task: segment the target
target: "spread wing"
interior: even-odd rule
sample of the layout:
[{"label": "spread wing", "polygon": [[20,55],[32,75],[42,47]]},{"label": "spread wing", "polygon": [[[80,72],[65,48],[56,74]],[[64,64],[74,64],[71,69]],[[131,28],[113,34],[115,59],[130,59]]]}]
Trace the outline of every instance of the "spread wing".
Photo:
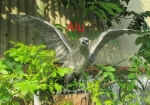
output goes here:
[{"label": "spread wing", "polygon": [[38,31],[43,38],[43,39],[46,44],[48,49],[52,49],[56,51],[56,56],[59,60],[59,62],[63,62],[69,58],[69,55],[72,50],[68,42],[65,38],[63,34],[53,25],[46,21],[35,17],[26,15],[21,15],[13,14],[11,15],[12,19],[17,21],[21,24],[24,25],[28,25],[29,27],[34,29]]},{"label": "spread wing", "polygon": [[138,34],[139,32],[135,30],[129,29],[110,29],[100,34],[98,38],[92,41],[89,47],[89,57],[90,63],[93,63],[95,58],[95,57],[100,49],[110,40],[117,38],[117,37],[122,35],[126,33],[129,34]]}]

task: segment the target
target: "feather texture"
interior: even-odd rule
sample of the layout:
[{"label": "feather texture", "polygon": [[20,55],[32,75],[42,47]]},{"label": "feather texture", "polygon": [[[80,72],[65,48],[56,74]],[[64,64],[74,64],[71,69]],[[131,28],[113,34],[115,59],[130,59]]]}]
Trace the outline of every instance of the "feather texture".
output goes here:
[{"label": "feather texture", "polygon": [[23,15],[11,14],[12,19],[13,19],[17,21],[21,24],[23,25],[27,25],[31,28],[35,29],[35,30],[39,31],[40,35],[42,36],[44,41],[47,45],[48,50],[49,49],[52,49],[56,51],[56,57],[58,58],[59,62],[63,62],[62,63],[67,60],[68,60],[70,54],[72,50],[69,43],[68,42],[62,33],[53,25],[46,21],[39,18],[33,17],[34,16]]},{"label": "feather texture", "polygon": [[129,34],[138,34],[139,32],[135,30],[129,29],[110,29],[100,34],[99,37],[92,41],[92,42],[89,46],[88,39],[88,38],[83,37],[79,39],[80,43],[79,45],[76,49],[72,49],[68,42],[65,38],[63,34],[54,26],[48,22],[44,20],[32,16],[24,15],[17,15],[15,14],[11,17],[15,20],[19,21],[20,24],[27,25],[32,28],[39,31],[40,35],[42,36],[44,41],[49,49],[54,49],[56,52],[56,56],[60,62],[65,63],[61,66],[64,67],[68,67],[74,69],[74,71],[69,74],[66,75],[64,80],[66,84],[71,81],[75,77],[80,78],[82,79],[85,68],[86,68],[91,65],[94,61],[94,59],[98,52],[108,41],[116,38],[126,33]]},{"label": "feather texture", "polygon": [[90,45],[89,46],[90,50],[89,48],[89,62],[92,63],[94,62],[95,58],[95,57],[97,54],[99,50],[101,50],[102,47],[110,40],[117,38],[119,36],[126,34],[137,34],[140,32],[132,29],[110,29],[100,34],[99,37],[92,41]]}]

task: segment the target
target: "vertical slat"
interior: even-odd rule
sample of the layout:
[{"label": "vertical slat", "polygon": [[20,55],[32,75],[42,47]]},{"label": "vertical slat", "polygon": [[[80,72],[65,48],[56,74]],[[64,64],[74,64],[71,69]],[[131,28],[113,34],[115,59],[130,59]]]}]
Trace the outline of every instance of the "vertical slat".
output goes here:
[{"label": "vertical slat", "polygon": [[[18,23],[15,22],[15,23],[14,22],[12,24],[10,24],[10,37],[9,37],[9,41],[14,41],[17,42],[19,39],[17,35],[18,35],[19,30],[18,30]],[[10,1],[11,4],[10,6],[10,12],[11,14],[18,14],[18,0],[12,0]],[[9,47],[12,47],[12,45],[10,45]],[[12,21],[11,22],[12,22]]]},{"label": "vertical slat", "polygon": [[4,34],[2,36],[4,37],[3,41],[4,39],[4,53],[8,48],[8,38],[10,34],[9,31],[9,27],[10,29],[9,24],[9,0],[5,0],[5,9],[6,21],[5,19],[3,28]]},{"label": "vertical slat", "polygon": [[2,52],[3,48],[3,46],[2,39],[3,41],[2,37],[3,31],[2,30],[2,26],[3,28],[2,23],[3,19],[2,14],[3,10],[2,12],[3,8],[1,5],[2,5],[4,1],[2,0],[0,0],[0,24],[1,22],[0,27],[0,59],[2,59],[3,55],[3,50]]},{"label": "vertical slat", "polygon": [[[2,25],[1,23],[0,26],[0,59],[2,59],[2,40],[1,42],[2,38],[1,37],[2,33],[1,29]],[[0,24],[2,21],[2,15],[1,17],[2,13],[2,6],[0,6]],[[2,0],[0,0],[0,4],[2,4]]]},{"label": "vertical slat", "polygon": [[[71,7],[67,9],[57,4],[57,0],[45,0],[45,3],[41,0],[0,0],[0,52],[0,59],[3,55],[5,50],[12,46],[7,42],[10,41],[18,41],[22,42],[26,44],[32,43],[37,44],[43,44],[41,36],[37,36],[38,33],[31,29],[25,26],[20,25],[16,22],[13,23],[9,16],[10,13],[20,14],[24,13],[30,15],[43,18],[46,17],[46,19],[52,23],[56,23],[66,27],[67,28],[66,24],[68,24],[72,20],[73,16],[77,16],[78,17],[82,16],[82,11],[76,11]],[[114,63],[119,61],[133,54],[137,51],[139,46],[135,46],[134,42],[136,38],[136,35],[132,36],[127,35],[117,38],[117,42],[115,43],[110,42],[106,44],[98,54],[96,58],[97,58],[95,63],[106,63],[104,64],[110,63]],[[84,33],[79,33],[78,37],[84,36],[89,38],[92,40],[97,37],[94,34],[94,29],[96,29],[100,32],[107,29],[106,26],[103,21],[99,21],[97,18],[96,23],[92,21],[96,18],[91,14],[87,15],[86,19],[85,28],[86,29]],[[145,11],[150,9],[149,2],[150,0],[131,0],[128,7],[129,7],[128,10],[142,12],[140,11]],[[113,28],[125,28],[131,20],[132,19],[122,19],[121,24],[117,24],[115,23]],[[71,45],[75,45],[72,47],[76,48],[77,47],[79,43],[78,39],[74,40],[70,40]],[[48,5],[48,7],[45,12],[45,6]],[[120,65],[125,65],[128,63],[123,63]],[[4,17],[8,17],[5,20]]]},{"label": "vertical slat", "polygon": [[[44,20],[44,17],[45,5],[44,1],[40,0],[35,0],[34,9],[34,16],[41,18],[43,18]],[[41,36],[40,37],[39,33],[36,32],[36,34],[37,34],[35,38],[35,42],[37,45],[44,44],[44,43]]]},{"label": "vertical slat", "polygon": [[[33,43],[31,44],[35,44],[35,34],[34,36],[35,31],[32,29],[28,27],[27,27],[26,31],[26,35],[27,43],[29,44]],[[32,0],[27,0],[26,11],[27,9],[27,14],[33,16],[34,14],[34,8],[33,4],[34,6],[34,1]]]},{"label": "vertical slat", "polygon": [[9,4],[8,0],[2,0],[1,3],[2,3],[1,8],[1,34],[0,35],[1,39],[0,37],[1,41],[0,39],[1,43],[1,50],[0,48],[1,52],[1,56],[4,56],[4,52],[8,49],[8,39],[9,31],[8,18],[9,8]]},{"label": "vertical slat", "polygon": [[[19,26],[19,30],[18,28],[19,32],[18,37],[19,38],[19,42],[21,42],[27,44],[26,41],[28,40],[26,39],[27,33],[26,35],[27,31],[26,28],[28,27],[26,26]],[[26,0],[19,0],[18,6],[18,10],[19,14],[26,14]]]}]

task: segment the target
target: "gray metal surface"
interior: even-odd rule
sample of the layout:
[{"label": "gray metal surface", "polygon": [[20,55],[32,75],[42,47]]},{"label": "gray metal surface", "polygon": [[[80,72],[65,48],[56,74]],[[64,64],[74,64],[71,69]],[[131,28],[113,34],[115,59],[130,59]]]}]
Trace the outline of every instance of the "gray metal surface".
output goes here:
[{"label": "gray metal surface", "polygon": [[[78,16],[79,18],[82,13],[82,11],[78,12],[79,11],[74,11],[73,8],[67,9],[66,9],[61,6],[59,6],[55,0],[46,0],[45,5],[48,7],[44,9],[46,10],[42,10],[43,12],[38,14],[37,9],[39,12],[39,9],[40,5],[36,5],[36,0],[0,0],[0,52],[0,58],[2,58],[5,51],[11,47],[13,46],[8,42],[11,41],[17,41],[22,42],[26,44],[31,44],[31,43],[35,44],[39,44],[43,43],[41,38],[36,36],[37,32],[25,26],[20,27],[18,24],[12,22],[10,18],[10,13],[26,14],[34,16],[38,16],[41,14],[50,22],[57,24],[61,24],[63,26],[67,28],[67,24],[72,20],[73,16]],[[106,44],[98,54],[96,58],[96,62],[94,63],[109,64],[113,64],[118,62],[132,55],[136,52],[138,51],[138,47],[134,44],[135,38],[136,40],[136,35],[132,35],[128,36],[129,35],[123,35],[125,36],[118,37],[116,42],[111,41]],[[85,36],[92,40],[92,39],[97,38],[97,35],[107,29],[105,24],[103,21],[96,19],[92,14],[87,16],[86,22],[84,23],[85,27],[85,31],[80,33],[77,37],[80,37]],[[129,10],[142,11],[143,11],[143,7],[144,8],[142,3],[145,3],[138,0],[133,0],[129,5]],[[126,28],[131,19],[122,19],[121,24],[117,24],[115,22],[113,28]],[[69,41],[74,48],[78,45],[79,41],[77,40],[78,38],[74,40],[70,39],[69,40]],[[121,66],[128,66],[127,62],[124,62],[119,65]],[[49,2],[49,6],[47,5]]]}]

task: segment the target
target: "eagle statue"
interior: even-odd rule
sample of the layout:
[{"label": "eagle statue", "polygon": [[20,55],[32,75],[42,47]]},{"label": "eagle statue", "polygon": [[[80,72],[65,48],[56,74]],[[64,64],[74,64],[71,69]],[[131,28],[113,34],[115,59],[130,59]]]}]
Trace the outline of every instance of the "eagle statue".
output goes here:
[{"label": "eagle statue", "polygon": [[66,75],[65,76],[64,81],[66,84],[73,80],[74,77],[79,79],[79,80],[83,78],[83,74],[86,68],[94,62],[94,59],[98,52],[108,41],[116,38],[124,34],[138,34],[138,31],[130,29],[108,29],[107,31],[103,32],[94,40],[90,43],[89,42],[88,38],[84,37],[81,37],[79,40],[79,45],[77,48],[73,49],[64,36],[55,26],[47,21],[44,20],[39,18],[27,15],[22,15],[12,14],[12,19],[17,21],[21,24],[24,25],[28,25],[29,27],[34,29],[38,31],[43,38],[44,41],[47,46],[48,49],[52,49],[56,51],[56,56],[59,62],[63,63],[62,67],[72,68],[73,70],[72,72]]}]

